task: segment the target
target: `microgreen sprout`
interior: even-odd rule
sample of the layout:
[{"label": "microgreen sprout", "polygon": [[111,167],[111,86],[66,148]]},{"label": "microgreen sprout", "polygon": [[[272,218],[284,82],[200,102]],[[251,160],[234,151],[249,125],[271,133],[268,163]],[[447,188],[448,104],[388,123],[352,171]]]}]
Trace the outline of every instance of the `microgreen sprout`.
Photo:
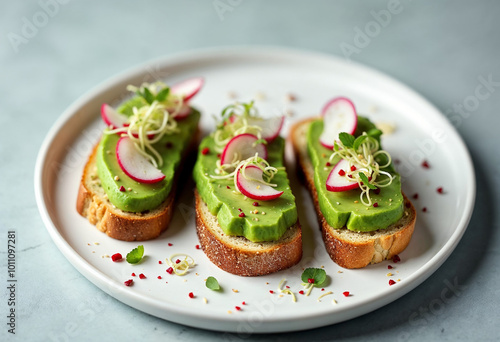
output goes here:
[{"label": "microgreen sprout", "polygon": [[258,126],[249,124],[248,118],[255,118],[259,117],[258,111],[254,106],[253,101],[246,103],[237,103],[227,106],[222,110],[221,115],[222,119],[218,125],[216,130],[213,134],[215,145],[215,150],[218,152],[222,152],[227,143],[234,137],[241,134],[247,133],[255,135],[259,139],[258,143],[266,143],[266,141],[260,138],[263,136],[261,134],[262,128]]},{"label": "microgreen sprout", "polygon": [[361,190],[360,200],[366,206],[372,206],[372,201],[370,195],[370,191],[389,186],[392,182],[394,178],[389,172],[381,170],[387,167],[391,164],[391,157],[389,153],[380,149],[378,138],[382,132],[377,129],[373,129],[368,132],[365,132],[356,138],[353,135],[343,132],[339,134],[339,141],[335,141],[334,146],[334,152],[329,159],[330,163],[336,156],[340,157],[348,162],[349,166],[345,173],[344,177],[348,177],[355,181],[357,181]]},{"label": "microgreen sprout", "polygon": [[139,87],[129,85],[126,89],[135,93],[144,100],[145,104],[140,107],[133,107],[132,113],[126,126],[105,131],[106,134],[116,134],[127,135],[134,143],[135,148],[156,167],[161,167],[163,164],[163,159],[160,154],[153,145],[162,139],[164,135],[178,132],[177,123],[175,119],[184,104],[183,99],[181,96],[170,93],[170,89],[163,83],[158,82],[151,84],[145,83]]},{"label": "microgreen sprout", "polygon": [[[228,179],[233,178],[236,190],[240,192],[238,188],[237,181],[237,176],[238,172],[241,172],[242,176],[246,179],[252,180],[268,186],[275,187],[278,185],[270,182],[279,170],[285,168],[277,168],[273,167],[264,159],[258,156],[257,152],[254,156],[242,161],[237,161],[231,164],[225,164],[221,165],[219,159],[216,163],[216,167],[215,171],[216,175],[210,175],[211,178],[218,179]],[[256,166],[263,171],[263,179],[256,179],[248,176],[245,171],[248,166],[251,165]]]}]

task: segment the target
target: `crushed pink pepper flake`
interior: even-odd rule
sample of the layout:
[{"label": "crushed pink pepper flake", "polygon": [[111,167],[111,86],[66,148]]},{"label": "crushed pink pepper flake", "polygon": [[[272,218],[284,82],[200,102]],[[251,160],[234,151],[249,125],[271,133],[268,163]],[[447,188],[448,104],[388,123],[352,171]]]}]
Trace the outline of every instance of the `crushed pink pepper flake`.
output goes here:
[{"label": "crushed pink pepper flake", "polygon": [[373,207],[378,207],[379,206],[377,202],[375,202],[374,204],[373,202]]},{"label": "crushed pink pepper flake", "polygon": [[158,264],[162,264],[162,261],[160,260],[159,259]]},{"label": "crushed pink pepper flake", "polygon": [[172,243],[168,243],[168,246],[173,246],[173,244]]},{"label": "crushed pink pepper flake", "polygon": [[140,275],[139,273],[139,277],[140,279],[144,279],[147,277],[145,275],[141,273]]},{"label": "crushed pink pepper flake", "polygon": [[289,289],[291,287],[287,285],[286,284],[286,288]]},{"label": "crushed pink pepper flake", "polygon": [[174,268],[170,267],[166,270],[167,273],[172,274],[173,273],[173,269]]},{"label": "crushed pink pepper flake", "polygon": [[210,151],[211,150],[207,147],[206,147],[201,151],[202,155],[207,155]]},{"label": "crushed pink pepper flake", "polygon": [[344,293],[343,291],[343,295],[346,297],[350,296],[350,292],[349,291],[345,291]]},{"label": "crushed pink pepper flake", "polygon": [[439,194],[443,194],[443,187],[439,187],[438,186],[437,191]]},{"label": "crushed pink pepper flake", "polygon": [[273,294],[275,292],[273,290],[269,290],[269,293]]},{"label": "crushed pink pepper flake", "polygon": [[125,192],[126,190],[124,186],[122,185],[119,189],[120,192]]},{"label": "crushed pink pepper flake", "polygon": [[221,156],[221,154],[217,154],[217,157],[220,158]]},{"label": "crushed pink pepper flake", "polygon": [[424,160],[421,165],[423,168],[429,169],[430,167],[429,163],[425,160]]},{"label": "crushed pink pepper flake", "polygon": [[194,298],[194,296],[193,292],[191,292],[188,294],[189,298]]},{"label": "crushed pink pepper flake", "polygon": [[427,208],[425,206],[422,210],[423,212],[427,212]]},{"label": "crushed pink pepper flake", "polygon": [[413,195],[413,199],[418,199],[419,196],[418,193],[416,193]]},{"label": "crushed pink pepper flake", "polygon": [[231,189],[230,186],[226,186],[227,189]]},{"label": "crushed pink pepper flake", "polygon": [[300,289],[299,294],[303,295],[305,293],[303,292],[305,291],[301,290]]},{"label": "crushed pink pepper flake", "polygon": [[345,176],[346,173],[345,172],[343,169],[340,169],[338,173],[340,176]]},{"label": "crushed pink pepper flake", "polygon": [[394,255],[392,259],[394,263],[397,263],[401,261],[400,257],[398,256],[400,255]]},{"label": "crushed pink pepper flake", "polygon": [[157,279],[162,279],[162,277],[160,276],[158,276]]},{"label": "crushed pink pepper flake", "polygon": [[386,267],[389,269],[393,269],[393,266],[389,265]]},{"label": "crushed pink pepper flake", "polygon": [[352,170],[350,171],[355,171],[357,169],[355,165],[352,165],[350,169]]},{"label": "crushed pink pepper flake", "polygon": [[113,254],[111,258],[113,262],[117,262],[121,260],[122,260],[122,255],[119,253],[115,253],[117,254]]},{"label": "crushed pink pepper flake", "polygon": [[244,217],[246,216],[242,211],[238,216],[243,218]]},{"label": "crushed pink pepper flake", "polygon": [[332,163],[328,162],[326,164],[327,167],[331,166],[331,164]]},{"label": "crushed pink pepper flake", "polygon": [[241,309],[241,307],[237,306],[235,306],[235,309],[238,311],[242,310]]},{"label": "crushed pink pepper flake", "polygon": [[322,288],[321,291],[324,291],[326,289]]},{"label": "crushed pink pepper flake", "polygon": [[237,209],[239,210],[237,211],[242,212],[242,209],[240,208]]},{"label": "crushed pink pepper flake", "polygon": [[308,283],[313,284],[315,281],[313,278],[308,278]]},{"label": "crushed pink pepper flake", "polygon": [[259,204],[256,200],[254,203],[253,201],[253,206],[259,206]]},{"label": "crushed pink pepper flake", "polygon": [[378,195],[379,193],[380,195],[381,189],[380,188],[376,188],[374,191],[374,193]]},{"label": "crushed pink pepper flake", "polygon": [[130,279],[124,282],[125,287],[126,286],[132,286],[133,284],[133,279]]},{"label": "crushed pink pepper flake", "polygon": [[195,248],[197,249],[201,249],[200,245],[196,245]]},{"label": "crushed pink pepper flake", "polygon": [[246,305],[246,302],[244,301],[243,300],[242,305]]},{"label": "crushed pink pepper flake", "polygon": [[131,276],[135,277],[137,275],[134,273],[132,273]]},{"label": "crushed pink pepper flake", "polygon": [[393,280],[391,278],[389,281],[389,285],[391,286],[397,283]]},{"label": "crushed pink pepper flake", "polygon": [[178,259],[174,262],[177,264],[181,262],[181,261],[182,260]]}]

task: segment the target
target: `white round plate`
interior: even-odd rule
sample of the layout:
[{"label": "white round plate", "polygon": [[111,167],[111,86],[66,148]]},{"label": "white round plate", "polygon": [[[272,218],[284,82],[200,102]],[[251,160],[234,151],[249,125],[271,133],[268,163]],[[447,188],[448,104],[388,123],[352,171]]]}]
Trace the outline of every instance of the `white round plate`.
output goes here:
[{"label": "white round plate", "polygon": [[[454,129],[439,111],[416,93],[394,80],[374,70],[327,55],[279,48],[245,47],[212,49],[184,53],[150,62],[110,79],[83,96],[67,109],[48,134],[39,152],[35,175],[35,187],[38,206],[47,229],[58,248],[81,273],[102,290],[128,305],[163,319],[195,327],[241,333],[293,331],[323,326],[347,320],[374,310],[402,296],[424,281],[445,261],[462,237],[471,216],[475,195],[474,169],[466,147]],[[404,178],[403,191],[410,196],[418,192],[418,199],[413,200],[419,214],[414,235],[398,264],[388,261],[357,270],[343,269],[330,260],[324,248],[310,197],[295,176],[293,160],[289,171],[303,229],[303,260],[293,268],[267,276],[246,278],[227,273],[214,266],[196,246],[198,242],[195,230],[192,180],[177,188],[181,193],[170,228],[157,239],[140,243],[113,240],[99,231],[76,212],[75,205],[82,170],[92,148],[97,142],[104,126],[98,112],[102,102],[117,104],[129,95],[125,89],[127,85],[162,79],[170,84],[192,76],[204,76],[206,81],[205,87],[191,103],[203,112],[201,126],[205,134],[214,128],[213,115],[218,115],[222,108],[236,99],[240,101],[254,100],[264,115],[287,111],[291,113],[282,133],[286,137],[290,124],[296,120],[318,114],[327,100],[337,96],[346,96],[352,99],[359,112],[376,122],[391,123],[397,130],[383,138],[383,146],[400,162],[397,166]],[[298,294],[302,287],[300,277],[305,267],[323,267],[330,279],[324,290],[315,288],[309,296]],[[194,257],[197,265],[184,277],[167,274],[165,259],[175,253],[186,253]],[[112,262],[108,256],[118,252],[124,255],[140,244],[144,244],[146,257],[139,265]],[[224,290],[215,293],[204,286],[207,276],[215,276]],[[293,302],[291,295],[281,295],[277,289],[282,278],[295,294],[298,302]],[[123,282],[134,278],[134,286],[126,287]],[[288,93],[297,97],[295,101],[286,101]],[[422,160],[428,161],[430,168],[421,167]],[[318,296],[333,291],[318,302]],[[147,279],[139,279],[140,272],[146,275]],[[396,285],[389,286],[389,279],[396,281]],[[435,190],[443,186],[443,195]],[[187,296],[192,291],[194,298]]]}]

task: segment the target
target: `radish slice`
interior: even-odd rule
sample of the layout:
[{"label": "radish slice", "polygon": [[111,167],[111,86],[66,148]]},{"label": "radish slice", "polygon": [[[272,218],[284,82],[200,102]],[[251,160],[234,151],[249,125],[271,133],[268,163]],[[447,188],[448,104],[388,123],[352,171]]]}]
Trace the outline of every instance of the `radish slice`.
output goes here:
[{"label": "radish slice", "polygon": [[275,199],[279,197],[285,192],[279,191],[268,185],[264,184],[258,181],[263,181],[263,171],[258,167],[254,165],[250,165],[245,168],[244,172],[248,179],[244,177],[241,169],[237,175],[237,181],[236,183],[239,191],[244,195],[252,199],[265,201]]},{"label": "radish slice", "polygon": [[197,94],[200,91],[204,84],[204,77],[197,77],[195,78],[191,78],[183,81],[176,84],[171,87],[170,92],[177,95],[183,95],[183,101],[187,101]]},{"label": "radish slice", "polygon": [[268,142],[273,141],[279,134],[283,125],[285,117],[284,116],[280,116],[267,119],[263,119],[249,118],[247,124],[257,126],[261,128],[261,137]]},{"label": "radish slice", "polygon": [[329,149],[333,149],[334,141],[338,139],[339,133],[344,132],[354,134],[357,126],[357,113],[354,104],[348,99],[344,97],[338,97],[328,102],[324,107],[321,114],[324,121],[324,128],[319,140],[322,145]]},{"label": "radish slice", "polygon": [[[336,164],[330,173],[327,179],[326,184],[326,190],[334,192],[340,192],[358,188],[359,186],[357,181],[348,177],[347,178],[347,173],[351,171],[349,168],[349,163],[346,159],[342,159]],[[359,169],[358,165],[355,167]]]},{"label": "radish slice", "polygon": [[[182,120],[186,118],[190,115],[191,111],[191,108],[186,102],[180,109],[179,111],[174,118],[176,120]],[[173,108],[169,110],[169,112],[174,110],[174,108]]]},{"label": "radish slice", "polygon": [[[248,124],[253,126],[257,126],[261,128],[261,135],[262,139],[264,139],[268,142],[272,141],[277,137],[278,137],[284,123],[285,116],[279,116],[271,118],[267,119],[257,118],[248,117],[247,120]],[[233,115],[229,118],[230,123],[234,123],[241,116]]]},{"label": "radish slice", "polygon": [[265,145],[261,143],[259,143],[254,146],[253,145],[258,141],[257,137],[251,134],[246,133],[238,135],[231,139],[225,147],[222,153],[221,158],[221,164],[230,164],[238,160],[240,161],[245,160],[253,156],[257,153],[262,159],[267,159],[267,149]]},{"label": "radish slice", "polygon": [[156,183],[161,181],[166,177],[163,173],[152,165],[149,160],[137,151],[132,140],[129,137],[125,136],[118,140],[116,148],[116,154],[118,162],[122,170],[131,178],[141,183]]},{"label": "radish slice", "polygon": [[101,116],[104,122],[113,129],[118,128],[124,127],[128,120],[128,117],[120,113],[115,110],[110,106],[107,104],[102,104],[101,109]]}]

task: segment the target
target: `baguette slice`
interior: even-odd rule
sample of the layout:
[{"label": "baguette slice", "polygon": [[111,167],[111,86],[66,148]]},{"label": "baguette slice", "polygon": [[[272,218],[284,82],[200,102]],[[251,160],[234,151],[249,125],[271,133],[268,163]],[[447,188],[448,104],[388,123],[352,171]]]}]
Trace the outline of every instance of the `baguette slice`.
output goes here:
[{"label": "baguette slice", "polygon": [[409,243],[414,230],[416,219],[416,210],[407,197],[403,193],[405,204],[405,210],[402,218],[397,222],[386,229],[369,232],[357,232],[351,231],[346,228],[335,229],[328,224],[319,207],[318,196],[314,183],[314,170],[307,151],[307,133],[310,123],[317,118],[313,118],[300,121],[294,124],[289,135],[298,163],[298,170],[302,172],[305,183],[313,199],[314,204],[326,249],[332,260],[342,267],[351,269],[360,268],[389,259],[403,251]]},{"label": "baguette slice", "polygon": [[217,266],[227,272],[241,276],[257,276],[264,275],[279,271],[290,267],[298,263],[302,256],[302,238],[301,227],[298,220],[295,225],[291,226],[279,240],[271,242],[252,242],[243,237],[233,236],[226,235],[219,225],[216,216],[210,213],[206,204],[201,198],[197,191],[195,191],[197,233],[203,250],[209,259]]},{"label": "baguette slice", "polygon": [[[96,160],[96,156],[98,145],[96,145],[90,156],[88,161],[84,168],[77,199],[77,210],[79,214],[86,218],[101,231],[105,233],[112,238],[125,241],[143,241],[153,239],[159,236],[168,226],[172,217],[176,189],[174,184],[169,195],[161,205],[155,209],[140,213],[127,212],[113,206],[107,198],[97,174]],[[184,158],[185,160],[188,152],[194,149],[198,140],[199,131],[193,136]],[[177,170],[175,179],[178,179],[182,166]]]}]

